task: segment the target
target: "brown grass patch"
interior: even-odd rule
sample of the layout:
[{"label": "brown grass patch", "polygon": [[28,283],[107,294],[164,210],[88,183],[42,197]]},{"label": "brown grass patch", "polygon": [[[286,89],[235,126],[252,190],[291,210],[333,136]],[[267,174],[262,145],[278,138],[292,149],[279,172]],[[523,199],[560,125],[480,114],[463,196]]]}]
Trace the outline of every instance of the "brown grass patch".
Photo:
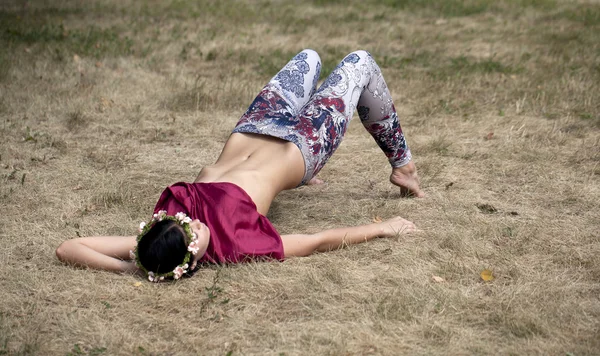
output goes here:
[{"label": "brown grass patch", "polygon": [[[599,53],[600,8],[597,3],[542,0],[498,1],[316,1],[308,2],[219,1],[80,2],[8,1],[0,5],[0,201],[3,213],[0,222],[0,354],[81,355],[261,354],[286,355],[315,354],[596,354],[600,348],[600,216],[600,60]],[[201,167],[214,161],[235,122],[261,87],[289,58],[305,47],[319,51],[326,75],[348,51],[368,49],[381,65],[391,89],[428,198],[403,200],[388,182],[389,166],[380,151],[356,120],[350,126],[346,140],[320,175],[328,184],[284,192],[274,201],[269,216],[281,233],[310,232],[400,215],[414,221],[424,232],[282,263],[258,263],[205,269],[193,278],[176,283],[136,285],[140,278],[64,267],[53,257],[56,246],[67,238],[100,234],[132,235],[136,221],[145,220],[162,189],[173,182],[192,180]],[[483,283],[479,272],[490,268],[496,279]]]}]

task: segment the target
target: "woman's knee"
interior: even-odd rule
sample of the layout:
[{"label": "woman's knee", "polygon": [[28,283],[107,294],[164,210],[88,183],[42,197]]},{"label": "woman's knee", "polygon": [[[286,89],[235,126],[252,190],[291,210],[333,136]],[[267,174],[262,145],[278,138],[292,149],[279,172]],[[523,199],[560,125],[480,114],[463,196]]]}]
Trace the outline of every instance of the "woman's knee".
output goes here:
[{"label": "woman's knee", "polygon": [[304,49],[295,57],[303,56],[305,56],[301,54],[305,54],[306,58],[305,60],[310,63],[316,63],[321,64],[321,60],[319,55],[315,50],[309,49]]},{"label": "woman's knee", "polygon": [[345,56],[342,62],[347,63],[351,63],[355,64],[362,60],[365,60],[366,58],[371,56],[369,52],[365,50],[358,50],[353,52],[352,52]]}]

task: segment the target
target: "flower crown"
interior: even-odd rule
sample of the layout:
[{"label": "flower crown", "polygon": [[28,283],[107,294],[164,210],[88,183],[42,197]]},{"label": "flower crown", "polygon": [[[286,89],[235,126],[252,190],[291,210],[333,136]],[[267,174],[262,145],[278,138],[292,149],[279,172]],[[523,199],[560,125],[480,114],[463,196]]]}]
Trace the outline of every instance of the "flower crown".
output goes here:
[{"label": "flower crown", "polygon": [[192,230],[189,224],[193,221],[185,213],[179,212],[173,216],[169,216],[165,210],[161,210],[155,213],[149,223],[141,222],[139,226],[139,230],[140,234],[137,237],[137,244],[138,244],[148,231],[158,222],[165,220],[171,220],[180,224],[190,242],[188,246],[183,262],[172,271],[160,274],[149,271],[142,265],[139,259],[138,248],[136,244],[135,250],[130,250],[130,258],[135,261],[138,268],[147,274],[149,281],[154,282],[158,282],[164,280],[165,278],[172,277],[175,279],[179,279],[183,274],[188,272],[189,264],[192,255],[196,255],[200,249],[197,235]]}]

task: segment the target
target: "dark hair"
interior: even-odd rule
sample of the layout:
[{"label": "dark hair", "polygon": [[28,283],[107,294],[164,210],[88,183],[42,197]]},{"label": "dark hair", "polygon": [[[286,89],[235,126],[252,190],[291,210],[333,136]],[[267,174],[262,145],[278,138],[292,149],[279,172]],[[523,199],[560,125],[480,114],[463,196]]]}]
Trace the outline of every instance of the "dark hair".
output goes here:
[{"label": "dark hair", "polygon": [[137,247],[139,262],[149,271],[160,274],[172,271],[183,261],[187,252],[187,245],[185,239],[185,233],[179,225],[174,220],[164,220],[156,223],[143,237],[139,242]]}]

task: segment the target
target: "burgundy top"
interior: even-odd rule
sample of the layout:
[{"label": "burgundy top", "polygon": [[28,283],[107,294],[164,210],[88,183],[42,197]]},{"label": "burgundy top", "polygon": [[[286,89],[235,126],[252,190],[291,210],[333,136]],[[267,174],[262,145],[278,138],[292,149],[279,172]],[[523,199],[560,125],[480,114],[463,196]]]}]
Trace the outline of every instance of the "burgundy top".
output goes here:
[{"label": "burgundy top", "polygon": [[200,262],[217,263],[232,263],[241,262],[249,259],[265,257],[280,260],[284,260],[283,244],[280,236],[269,220],[258,212],[255,204],[247,193],[237,185],[225,182],[213,183],[189,183],[179,182],[165,189],[155,206],[154,214],[161,210],[166,210],[168,215],[174,215],[179,212],[183,212],[193,219],[197,219],[207,225],[210,231],[210,239],[208,247]]}]

